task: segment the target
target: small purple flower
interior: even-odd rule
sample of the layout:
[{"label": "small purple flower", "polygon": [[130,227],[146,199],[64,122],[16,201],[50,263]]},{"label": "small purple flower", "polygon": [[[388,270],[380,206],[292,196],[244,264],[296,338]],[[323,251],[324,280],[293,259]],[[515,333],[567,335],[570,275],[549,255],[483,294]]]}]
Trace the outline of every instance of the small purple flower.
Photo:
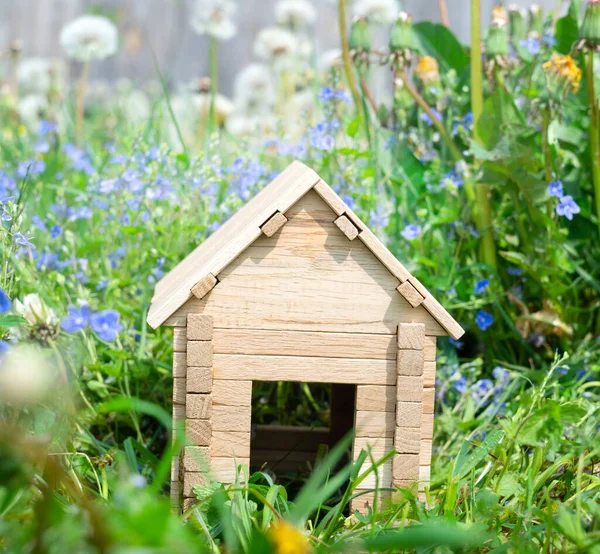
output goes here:
[{"label": "small purple flower", "polygon": [[329,152],[333,150],[335,146],[335,142],[332,135],[325,135],[320,138],[317,142],[316,146],[321,150]]},{"label": "small purple flower", "polygon": [[458,392],[462,394],[463,393],[467,390],[467,378],[461,375],[454,381],[453,382],[453,388]]},{"label": "small purple flower", "polygon": [[455,135],[459,133],[462,129],[465,132],[470,132],[473,122],[473,116],[472,112],[468,112],[459,122],[455,123],[452,129],[452,134]]},{"label": "small purple flower", "polygon": [[540,53],[541,48],[541,44],[539,39],[533,36],[530,36],[525,39],[520,41],[520,45],[526,48],[531,55],[536,55]]},{"label": "small purple flower", "polygon": [[566,217],[568,220],[572,220],[574,214],[578,214],[580,211],[580,207],[578,206],[570,195],[560,197],[559,203],[556,205],[555,210],[558,215]]},{"label": "small purple flower", "polygon": [[490,283],[490,280],[486,278],[480,280],[475,283],[474,290],[475,294],[481,294],[486,290]]},{"label": "small purple flower", "polygon": [[406,240],[411,241],[415,239],[421,235],[422,231],[422,226],[418,224],[409,224],[404,229],[401,234]]},{"label": "small purple flower", "polygon": [[120,314],[115,310],[111,310],[109,309],[95,314],[91,316],[91,327],[101,339],[107,342],[113,342],[117,337],[119,332],[123,330],[124,326],[119,322]]},{"label": "small purple flower", "polygon": [[478,403],[492,391],[494,387],[494,383],[489,379],[482,379],[473,384],[471,391],[471,395]]},{"label": "small purple flower", "polygon": [[[433,124],[433,121],[430,116],[426,112],[422,112],[420,115],[420,119],[425,123],[430,126],[434,125]],[[436,119],[439,121],[442,121],[442,115],[439,111],[434,108],[431,108],[431,111]]]},{"label": "small purple flower", "polygon": [[463,179],[458,175],[456,171],[452,170],[441,177],[441,180],[439,186],[440,189],[447,188],[454,190],[463,187],[464,183]]},{"label": "small purple flower", "polygon": [[494,317],[489,313],[484,310],[479,310],[476,315],[475,322],[481,331],[485,331],[492,325],[494,321]]},{"label": "small purple flower", "polygon": [[564,196],[563,185],[560,180],[556,180],[549,183],[547,190],[548,194],[552,197],[560,198]]},{"label": "small purple flower", "polygon": [[12,303],[10,299],[6,293],[1,287],[0,290],[0,314],[2,314],[6,313],[11,309]]},{"label": "small purple flower", "polygon": [[61,321],[61,328],[66,332],[70,334],[85,330],[90,323],[91,313],[88,305],[84,304],[79,309],[74,306],[68,306],[68,315]]},{"label": "small purple flower", "polygon": [[54,224],[50,230],[51,239],[53,240],[55,239],[62,234],[62,228],[58,225]]},{"label": "small purple flower", "polygon": [[449,342],[458,350],[462,350],[462,349],[464,346],[464,342],[459,340],[454,339],[451,337],[448,338]]},{"label": "small purple flower", "polygon": [[42,160],[27,160],[21,163],[20,163],[15,173],[19,179],[24,179],[28,177],[34,177],[44,172],[46,168],[46,163]]},{"label": "small purple flower", "polygon": [[514,266],[511,266],[506,269],[507,273],[512,276],[520,276],[523,272],[522,268]]},{"label": "small purple flower", "polygon": [[32,244],[29,239],[31,238],[31,237],[29,233],[23,234],[19,232],[13,235],[13,241],[17,244],[21,246],[26,247],[33,249],[35,249],[35,245]]},{"label": "small purple flower", "polygon": [[499,383],[504,384],[509,380],[510,376],[510,372],[504,368],[500,366],[496,366],[492,371],[492,373],[494,377]]},{"label": "small purple flower", "polygon": [[106,279],[102,279],[104,280],[99,281],[96,287],[96,290],[99,291],[106,289],[107,286],[109,281]]},{"label": "small purple flower", "polygon": [[38,135],[43,136],[53,133],[56,133],[58,130],[58,125],[54,122],[44,120],[40,122],[38,129]]}]

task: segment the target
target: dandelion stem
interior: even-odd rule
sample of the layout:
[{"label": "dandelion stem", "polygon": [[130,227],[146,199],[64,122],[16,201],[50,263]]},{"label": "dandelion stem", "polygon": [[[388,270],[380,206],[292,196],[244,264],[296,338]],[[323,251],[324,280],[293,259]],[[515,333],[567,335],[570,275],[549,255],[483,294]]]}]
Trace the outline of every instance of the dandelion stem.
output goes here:
[{"label": "dandelion stem", "polygon": [[87,87],[87,83],[89,75],[89,62],[84,62],[83,65],[78,85],[76,91],[75,136],[75,140],[78,145],[81,144],[83,137],[85,103],[85,96]]},{"label": "dandelion stem", "polygon": [[[483,111],[483,76],[481,54],[481,31],[480,27],[481,15],[480,0],[471,0],[471,106],[473,117],[473,139],[481,143],[477,130],[477,123]],[[492,267],[497,269],[497,258],[493,232],[492,213],[488,187],[484,183],[476,182],[474,196],[472,190],[467,190],[468,195],[475,197],[474,220],[481,237],[480,255],[482,261]],[[471,185],[464,184],[470,189]]]},{"label": "dandelion stem", "polygon": [[215,127],[215,110],[216,98],[218,90],[218,63],[217,40],[211,36],[209,44],[209,59],[210,81],[210,100],[209,123],[209,131],[208,136],[210,137]]},{"label": "dandelion stem", "polygon": [[339,26],[342,50],[343,64],[347,82],[349,87],[357,110],[358,110],[361,104],[361,98],[355,79],[352,66],[350,54],[348,37],[346,25],[346,0],[338,0],[338,10]]},{"label": "dandelion stem", "polygon": [[410,80],[405,70],[401,70],[399,74],[406,88],[417,104],[429,117],[444,141],[447,145],[454,160],[459,161],[463,159],[462,153],[443,124],[436,116],[429,105],[419,93]]},{"label": "dandelion stem", "polygon": [[589,129],[590,141],[590,149],[593,187],[594,191],[597,222],[600,233],[600,146],[599,123],[599,112],[598,103],[595,96],[594,77],[594,52],[589,48],[587,62],[587,77],[588,103],[590,110],[590,125]]},{"label": "dandelion stem", "polygon": [[362,88],[366,97],[374,112],[377,118],[378,110],[377,104],[368,85],[367,80],[363,74],[361,77],[361,82]]},{"label": "dandelion stem", "polygon": [[445,27],[449,28],[450,26],[448,11],[447,7],[446,0],[438,0],[439,9],[441,22]]}]

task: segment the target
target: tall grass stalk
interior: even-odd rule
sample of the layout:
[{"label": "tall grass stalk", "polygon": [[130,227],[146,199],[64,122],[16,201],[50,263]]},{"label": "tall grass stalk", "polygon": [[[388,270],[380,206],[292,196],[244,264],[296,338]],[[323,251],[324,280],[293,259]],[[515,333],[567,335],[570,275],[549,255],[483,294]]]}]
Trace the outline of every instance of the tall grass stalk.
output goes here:
[{"label": "tall grass stalk", "polygon": [[[477,123],[483,111],[483,76],[481,54],[481,31],[480,27],[481,13],[481,7],[480,0],[471,0],[471,106],[473,117],[473,139],[480,142],[477,130]],[[476,182],[474,186],[475,206],[475,222],[481,237],[480,256],[482,261],[495,269],[497,268],[497,258],[493,232],[492,213],[491,204],[488,192],[488,188],[484,183]]]},{"label": "tall grass stalk", "polygon": [[218,55],[217,48],[218,44],[215,38],[211,36],[209,44],[209,54],[210,76],[210,97],[209,128],[208,136],[210,137],[215,127],[215,117],[216,115],[215,110],[216,98],[218,90]]},{"label": "tall grass stalk", "polygon": [[346,22],[346,0],[338,0],[338,11],[339,27],[342,50],[343,63],[345,76],[353,98],[355,105],[358,110],[361,105],[361,97],[354,76],[350,54],[350,53]]},{"label": "tall grass stalk", "polygon": [[76,144],[80,145],[83,139],[83,138],[85,103],[85,98],[89,74],[89,62],[83,62],[82,69],[76,91],[75,104],[75,140]]},{"label": "tall grass stalk", "polygon": [[590,111],[590,124],[589,129],[592,178],[595,200],[597,223],[600,233],[600,161],[599,110],[598,103],[595,96],[594,75],[594,52],[591,48],[588,50],[586,67],[587,73],[587,81],[588,103]]},{"label": "tall grass stalk", "polygon": [[449,28],[450,26],[448,11],[446,0],[438,0],[439,10],[440,14],[440,18],[443,25]]}]

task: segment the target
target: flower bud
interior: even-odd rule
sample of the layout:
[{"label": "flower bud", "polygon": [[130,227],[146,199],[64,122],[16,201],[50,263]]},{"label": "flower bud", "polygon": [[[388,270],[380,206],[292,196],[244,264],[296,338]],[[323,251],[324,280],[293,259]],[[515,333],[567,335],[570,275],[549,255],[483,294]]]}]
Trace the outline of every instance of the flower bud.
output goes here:
[{"label": "flower bud", "polygon": [[391,52],[396,52],[404,50],[416,51],[417,41],[412,26],[412,18],[405,12],[401,12],[398,17],[392,29],[389,46]]},{"label": "flower bud", "polygon": [[510,35],[514,43],[518,43],[525,38],[526,34],[526,30],[525,21],[523,16],[523,12],[519,6],[512,4],[509,8],[509,13]]},{"label": "flower bud", "polygon": [[369,51],[371,47],[367,18],[361,17],[355,19],[352,24],[349,43],[350,49],[358,51]]},{"label": "flower bud", "polygon": [[541,7],[536,4],[532,4],[529,9],[529,33],[536,33],[541,37],[543,33],[543,13]]},{"label": "flower bud", "polygon": [[553,54],[552,59],[542,65],[544,71],[549,77],[549,85],[560,95],[565,95],[571,92],[577,93],[582,76],[582,72],[570,55],[565,56]]},{"label": "flower bud", "polygon": [[507,25],[508,22],[508,16],[506,10],[503,6],[499,4],[493,8],[491,18],[492,22],[500,21]]},{"label": "flower bud", "polygon": [[588,3],[583,22],[580,31],[580,39],[590,43],[595,46],[596,44],[600,42],[600,0],[590,0]]},{"label": "flower bud", "polygon": [[509,44],[506,24],[500,20],[494,20],[489,28],[486,40],[486,54],[489,58],[501,56],[508,56],[509,52]]},{"label": "flower bud", "polygon": [[436,59],[430,56],[422,56],[414,71],[415,75],[421,80],[424,85],[429,85],[433,83],[438,83],[440,79],[439,71],[439,67]]}]

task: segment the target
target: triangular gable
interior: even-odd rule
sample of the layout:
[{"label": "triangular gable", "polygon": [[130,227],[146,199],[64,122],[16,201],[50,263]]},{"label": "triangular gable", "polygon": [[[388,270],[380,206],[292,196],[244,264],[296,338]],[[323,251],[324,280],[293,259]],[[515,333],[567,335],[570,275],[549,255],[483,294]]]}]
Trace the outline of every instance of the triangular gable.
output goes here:
[{"label": "triangular gable", "polygon": [[338,216],[344,215],[355,225],[359,232],[358,237],[373,254],[403,286],[410,286],[422,296],[419,302],[454,339],[460,337],[464,332],[460,326],[419,282],[406,269],[328,185],[312,170],[300,162],[294,162],[179,264],[157,284],[147,320],[154,329],[162,324],[175,312],[192,297],[191,289],[203,279],[215,277],[262,234],[261,227],[276,212],[284,213],[313,188]]}]

